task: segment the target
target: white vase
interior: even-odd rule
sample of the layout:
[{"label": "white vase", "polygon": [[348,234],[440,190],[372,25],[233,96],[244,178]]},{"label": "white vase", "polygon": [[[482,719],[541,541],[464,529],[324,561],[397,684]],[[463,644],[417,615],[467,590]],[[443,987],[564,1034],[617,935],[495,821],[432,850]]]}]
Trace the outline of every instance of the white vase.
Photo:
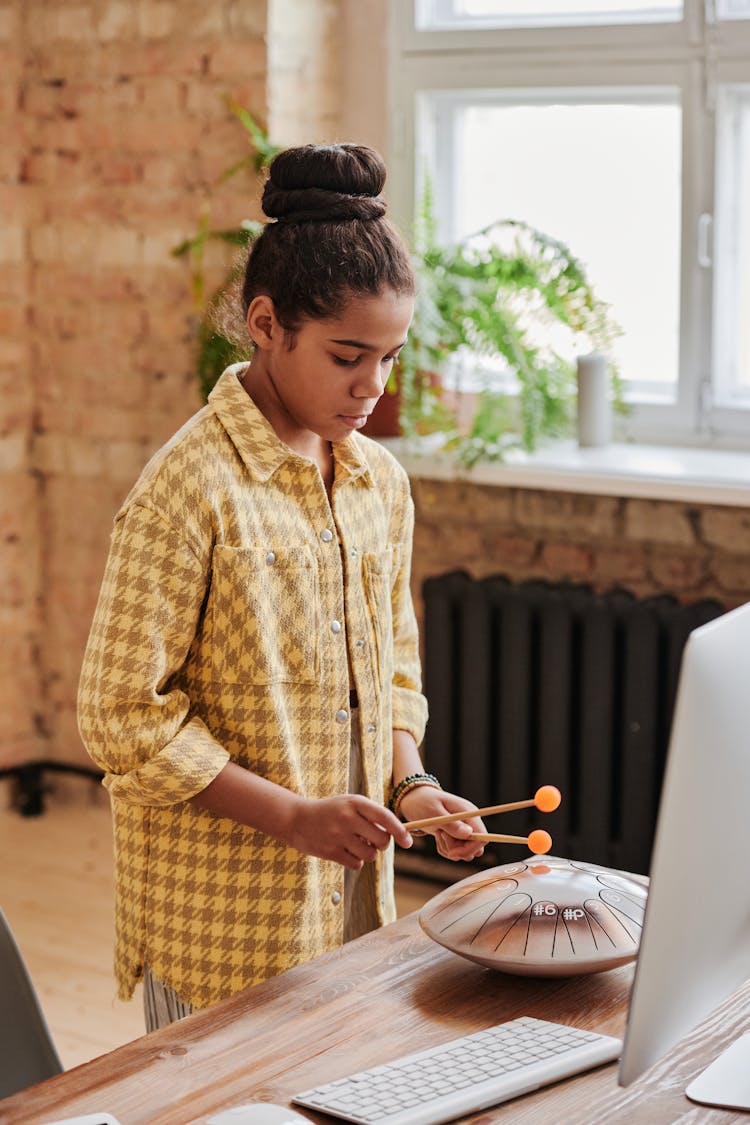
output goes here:
[{"label": "white vase", "polygon": [[610,381],[607,357],[601,353],[593,352],[577,358],[577,380],[578,384],[577,419],[578,445],[582,447],[594,447],[607,445],[611,439],[612,427],[612,411],[610,397]]}]

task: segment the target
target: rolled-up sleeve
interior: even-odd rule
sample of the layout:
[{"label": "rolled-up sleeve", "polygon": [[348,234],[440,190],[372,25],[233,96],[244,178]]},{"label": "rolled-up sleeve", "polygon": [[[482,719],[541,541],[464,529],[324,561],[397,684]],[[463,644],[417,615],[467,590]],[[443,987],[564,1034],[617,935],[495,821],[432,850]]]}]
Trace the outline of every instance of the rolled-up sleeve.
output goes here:
[{"label": "rolled-up sleeve", "polygon": [[191,713],[191,700],[175,682],[196,634],[209,578],[208,565],[182,533],[151,508],[134,504],[116,522],[104,578],[84,658],[78,694],[78,719],[81,736],[91,758],[105,771],[104,784],[115,799],[143,806],[166,806],[183,802],[204,789],[219,773],[230,757],[197,715]]}]

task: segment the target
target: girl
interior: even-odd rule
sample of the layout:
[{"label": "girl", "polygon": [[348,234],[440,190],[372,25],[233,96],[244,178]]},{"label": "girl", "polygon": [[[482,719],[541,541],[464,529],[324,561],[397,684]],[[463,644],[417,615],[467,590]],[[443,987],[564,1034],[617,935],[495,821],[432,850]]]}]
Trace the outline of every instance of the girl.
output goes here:
[{"label": "girl", "polygon": [[[151,459],[117,515],[107,567],[83,664],[79,695],[79,725],[86,747],[104,772],[113,807],[116,865],[116,970],[121,998],[128,998],[143,974],[149,1029],[289,968],[394,918],[391,841],[411,846],[402,821],[474,809],[424,772],[418,752],[427,716],[421,692],[417,632],[409,588],[413,511],[406,473],[381,446],[360,434],[406,339],[413,312],[414,280],[407,252],[383,213],[384,166],[376,152],[354,144],[291,148],[274,158],[262,205],[271,219],[248,255],[242,305],[253,349],[251,361],[226,369],[203,408]],[[469,817],[436,833],[440,853],[452,859],[474,859],[483,848],[470,838],[482,822]]]}]

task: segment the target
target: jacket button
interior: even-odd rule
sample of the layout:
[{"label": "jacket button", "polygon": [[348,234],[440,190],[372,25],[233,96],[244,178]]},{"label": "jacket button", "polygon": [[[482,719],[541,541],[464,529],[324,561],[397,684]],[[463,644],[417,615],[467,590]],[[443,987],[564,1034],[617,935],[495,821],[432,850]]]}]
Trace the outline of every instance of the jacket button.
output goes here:
[{"label": "jacket button", "polygon": [[348,722],[349,716],[349,712],[343,709],[336,712],[335,718],[337,722],[342,723]]},{"label": "jacket button", "polygon": [[341,623],[337,620],[333,620],[330,625],[331,632],[334,634],[339,634],[342,628]]},{"label": "jacket button", "polygon": [[331,896],[331,901],[333,905],[338,905],[341,901],[341,895],[339,891],[334,891]]},{"label": "jacket button", "polygon": [[268,565],[273,565],[276,560],[276,554],[272,551],[268,551],[265,557],[265,560]]},{"label": "jacket button", "polygon": [[326,543],[330,543],[333,539],[333,534],[331,530],[326,527],[320,534],[321,540]]}]

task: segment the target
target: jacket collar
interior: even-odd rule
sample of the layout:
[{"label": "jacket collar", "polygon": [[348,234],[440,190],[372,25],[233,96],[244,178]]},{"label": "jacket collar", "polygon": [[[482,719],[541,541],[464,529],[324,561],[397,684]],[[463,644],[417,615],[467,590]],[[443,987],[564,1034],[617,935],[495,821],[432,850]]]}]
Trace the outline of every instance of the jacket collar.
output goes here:
[{"label": "jacket collar", "polygon": [[[271,425],[246,392],[240,381],[248,364],[244,362],[227,367],[208,396],[208,402],[250,473],[259,481],[267,481],[286,462],[308,463],[308,459],[301,456],[279,439]],[[370,468],[362,443],[354,434],[332,445],[337,476],[343,475],[352,479],[362,477],[369,485],[373,484]]]}]

